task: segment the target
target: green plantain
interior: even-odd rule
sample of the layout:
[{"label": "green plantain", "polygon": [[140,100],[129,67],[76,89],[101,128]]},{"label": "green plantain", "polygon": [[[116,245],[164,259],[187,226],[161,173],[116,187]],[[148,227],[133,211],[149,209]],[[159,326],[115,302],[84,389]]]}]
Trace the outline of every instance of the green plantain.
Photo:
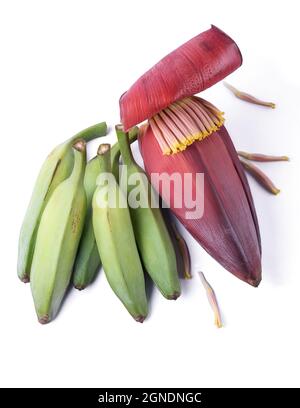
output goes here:
[{"label": "green plantain", "polygon": [[40,323],[46,323],[53,319],[57,313],[69,283],[77,250],[83,227],[86,210],[86,197],[84,189],[83,180],[86,163],[86,149],[84,140],[80,140],[75,143],[73,148],[74,160],[74,165],[71,175],[58,186],[52,194],[43,212],[38,229],[31,271],[31,288],[37,315]]},{"label": "green plantain", "polygon": [[[92,213],[92,200],[93,194],[96,188],[96,181],[100,171],[100,161],[98,155],[87,163],[84,179],[84,185],[87,197],[87,214],[83,231],[75,263],[73,277],[73,284],[75,288],[81,290],[87,287],[94,279],[101,265],[101,262],[93,230]],[[118,144],[117,142],[111,149],[111,155],[112,171],[118,182],[119,170],[119,160],[120,152]],[[139,128],[135,127],[129,133],[130,143],[136,140]]]},{"label": "green plantain", "polygon": [[[128,207],[127,206],[126,198],[119,187],[114,176],[111,172],[111,163],[109,145],[101,145],[98,151],[100,162],[100,175],[97,181],[97,188],[93,197],[93,221],[94,231],[99,252],[103,265],[104,271],[110,285],[113,290],[136,321],[143,322],[147,314],[148,310],[145,289],[145,284],[143,271],[136,244]],[[103,180],[100,178],[105,176],[109,177],[108,181],[105,185]]]},{"label": "green plantain", "polygon": [[[125,183],[128,194],[130,213],[137,244],[143,264],[145,268],[160,291],[168,299],[176,299],[180,294],[180,284],[177,269],[176,254],[169,234],[163,218],[161,212],[160,208],[152,208],[151,202],[151,198],[155,197],[155,193],[144,172],[137,164],[133,158],[129,143],[128,134],[124,132],[122,125],[117,125],[116,130],[123,163],[126,165],[126,178]],[[130,197],[134,198],[135,190],[136,187],[128,181],[132,175],[139,184],[139,196],[144,198],[145,202],[142,206],[138,205],[132,206],[130,201]]]},{"label": "green plantain", "polygon": [[105,122],[90,127],[82,131],[70,139],[56,147],[50,154],[44,162],[37,179],[35,185],[27,211],[20,231],[18,255],[18,276],[24,282],[28,282],[30,278],[30,272],[36,237],[37,232],[41,216],[46,205],[56,187],[71,174],[74,163],[72,148],[74,141],[78,139],[83,139],[87,141],[106,135],[107,127]]}]

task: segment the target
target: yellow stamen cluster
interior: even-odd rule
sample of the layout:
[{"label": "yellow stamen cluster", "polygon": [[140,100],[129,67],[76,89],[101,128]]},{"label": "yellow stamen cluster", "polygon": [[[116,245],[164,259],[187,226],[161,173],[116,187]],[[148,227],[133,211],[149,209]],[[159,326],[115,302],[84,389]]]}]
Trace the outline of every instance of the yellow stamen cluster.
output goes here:
[{"label": "yellow stamen cluster", "polygon": [[193,96],[173,103],[150,119],[149,123],[163,154],[167,155],[177,153],[184,150],[191,144],[197,140],[202,140],[217,130],[223,125],[224,121],[223,113],[210,103],[203,99]]}]

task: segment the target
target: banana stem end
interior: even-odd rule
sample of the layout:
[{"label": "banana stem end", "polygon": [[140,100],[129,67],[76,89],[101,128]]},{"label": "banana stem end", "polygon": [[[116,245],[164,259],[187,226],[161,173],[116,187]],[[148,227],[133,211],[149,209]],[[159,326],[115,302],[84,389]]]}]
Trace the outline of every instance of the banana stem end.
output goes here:
[{"label": "banana stem end", "polygon": [[80,152],[84,152],[86,148],[86,144],[85,140],[81,139],[77,140],[73,145],[73,148]]},{"label": "banana stem end", "polygon": [[167,296],[167,299],[170,300],[175,300],[180,296],[180,292],[175,292],[171,295]]},{"label": "banana stem end", "polygon": [[145,319],[145,316],[138,316],[134,317],[135,321],[140,322],[138,323],[143,323]]},{"label": "banana stem end", "polygon": [[44,325],[45,324],[49,323],[50,320],[49,315],[45,315],[41,317],[38,317],[38,319],[39,323]]},{"label": "banana stem end", "polygon": [[84,290],[86,287],[85,285],[75,285],[74,288],[80,291]]},{"label": "banana stem end", "polygon": [[98,149],[97,154],[98,155],[103,155],[107,153],[110,149],[110,144],[101,144]]}]

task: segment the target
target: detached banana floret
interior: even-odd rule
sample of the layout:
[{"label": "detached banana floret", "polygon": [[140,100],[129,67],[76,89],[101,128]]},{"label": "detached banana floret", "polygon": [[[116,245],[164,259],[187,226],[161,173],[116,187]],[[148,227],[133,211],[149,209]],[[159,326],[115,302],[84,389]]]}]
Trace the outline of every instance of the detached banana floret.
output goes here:
[{"label": "detached banana floret", "polygon": [[[75,263],[73,277],[73,284],[76,289],[81,290],[86,288],[95,278],[101,266],[101,262],[94,234],[92,218],[92,200],[96,187],[96,181],[100,171],[100,161],[98,156],[96,156],[87,163],[84,179],[84,183],[87,199],[87,214],[83,231]],[[118,142],[111,149],[111,155],[112,171],[118,182],[119,164],[119,160],[120,152]],[[138,132],[138,127],[134,127],[129,133],[130,143],[136,140]]]},{"label": "detached banana floret", "polygon": [[98,185],[93,197],[93,223],[95,236],[100,256],[106,276],[111,287],[115,293],[135,320],[142,323],[148,312],[147,299],[146,299],[144,275],[136,244],[126,197],[121,190],[114,176],[111,171],[110,146],[108,144],[100,145],[98,152],[100,167],[100,175],[97,181]]},{"label": "detached banana floret", "polygon": [[31,288],[37,315],[40,323],[47,323],[54,318],[58,311],[70,281],[71,275],[76,254],[83,227],[86,210],[86,196],[83,183],[84,174],[86,163],[86,145],[84,140],[80,140],[73,145],[74,165],[70,177],[65,180],[55,189],[50,198],[42,215],[38,230],[33,258],[31,272]]},{"label": "detached banana floret", "polygon": [[163,218],[159,207],[153,208],[152,203],[154,196],[158,198],[147,178],[145,172],[138,166],[133,157],[130,146],[128,134],[124,132],[122,125],[117,125],[116,131],[121,152],[123,162],[126,166],[126,180],[125,180],[128,197],[134,198],[134,189],[137,187],[129,181],[132,176],[139,185],[139,193],[140,198],[146,201],[143,203],[136,203],[141,205],[130,205],[135,203],[129,203],[130,213],[136,240],[143,264],[146,270],[162,294],[168,299],[177,299],[180,295],[180,284],[177,269],[177,264],[175,251],[168,231]]},{"label": "detached banana floret", "polygon": [[74,157],[72,149],[73,143],[80,138],[87,142],[96,138],[106,135],[107,131],[107,126],[105,122],[102,122],[86,129],[77,134],[73,137],[55,148],[50,154],[44,162],[37,179],[31,198],[20,232],[18,255],[18,276],[24,282],[28,282],[30,278],[30,273],[32,260],[35,244],[36,236],[43,211],[56,187],[64,180],[69,177],[72,171],[74,163]]}]

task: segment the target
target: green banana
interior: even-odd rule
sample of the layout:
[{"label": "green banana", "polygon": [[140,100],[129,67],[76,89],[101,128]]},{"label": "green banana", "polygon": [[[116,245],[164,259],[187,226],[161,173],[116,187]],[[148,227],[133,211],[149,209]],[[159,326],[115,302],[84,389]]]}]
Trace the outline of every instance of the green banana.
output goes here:
[{"label": "green banana", "polygon": [[[101,262],[94,234],[92,218],[92,200],[93,194],[96,188],[96,181],[100,171],[100,161],[98,155],[87,163],[84,179],[84,183],[87,199],[87,214],[83,231],[75,263],[73,275],[73,284],[76,289],[81,290],[87,287],[94,279],[101,265]],[[117,143],[111,147],[111,155],[112,171],[118,182],[119,172],[119,161],[120,151]],[[139,127],[133,127],[129,133],[130,142],[136,141]]]},{"label": "green banana", "polygon": [[83,230],[74,266],[72,281],[75,288],[79,290],[83,289],[92,282],[97,272],[101,265],[101,263],[97,247],[94,236],[92,221],[92,210],[91,206],[93,194],[96,187],[96,180],[100,170],[98,159],[97,157],[88,162],[86,168],[84,178],[84,185],[87,201],[87,213]]},{"label": "green banana", "polygon": [[127,181],[133,175],[138,177],[140,196],[145,198],[147,202],[145,206],[138,206],[135,208],[129,205],[131,218],[137,244],[144,267],[162,294],[168,299],[176,299],[180,294],[180,284],[177,269],[176,254],[168,231],[161,213],[160,208],[152,208],[151,203],[151,198],[155,193],[144,172],[137,164],[132,155],[128,138],[128,134],[124,132],[122,125],[117,125],[116,131],[123,162],[126,166],[127,179],[125,181],[127,187],[128,197],[135,187]]},{"label": "green banana", "polygon": [[75,136],[58,146],[52,151],[43,164],[37,179],[24,220],[20,232],[18,254],[18,265],[17,269],[19,278],[24,282],[28,282],[30,278],[30,272],[37,231],[42,213],[53,192],[58,185],[70,175],[74,164],[74,159],[72,149],[72,145],[76,139],[83,139],[87,141],[106,135],[107,131],[107,126],[105,122],[102,122],[86,129],[75,135]]},{"label": "green banana", "polygon": [[[93,221],[94,231],[99,252],[103,265],[104,271],[110,285],[113,290],[136,321],[143,322],[146,316],[148,311],[143,270],[139,256],[132,227],[129,210],[127,206],[126,199],[111,171],[110,146],[106,144],[100,146],[98,151],[100,164],[100,172],[105,174],[109,179],[107,184],[103,185],[98,178],[97,183],[98,184],[93,197]],[[111,205],[110,199],[115,199],[114,205]]]},{"label": "green banana", "polygon": [[47,323],[54,318],[57,313],[69,283],[76,254],[83,226],[86,209],[86,197],[83,182],[84,174],[86,163],[86,148],[85,141],[79,140],[73,145],[74,163],[71,175],[58,186],[52,194],[43,212],[38,229],[31,271],[31,288],[37,315],[40,323]]}]

